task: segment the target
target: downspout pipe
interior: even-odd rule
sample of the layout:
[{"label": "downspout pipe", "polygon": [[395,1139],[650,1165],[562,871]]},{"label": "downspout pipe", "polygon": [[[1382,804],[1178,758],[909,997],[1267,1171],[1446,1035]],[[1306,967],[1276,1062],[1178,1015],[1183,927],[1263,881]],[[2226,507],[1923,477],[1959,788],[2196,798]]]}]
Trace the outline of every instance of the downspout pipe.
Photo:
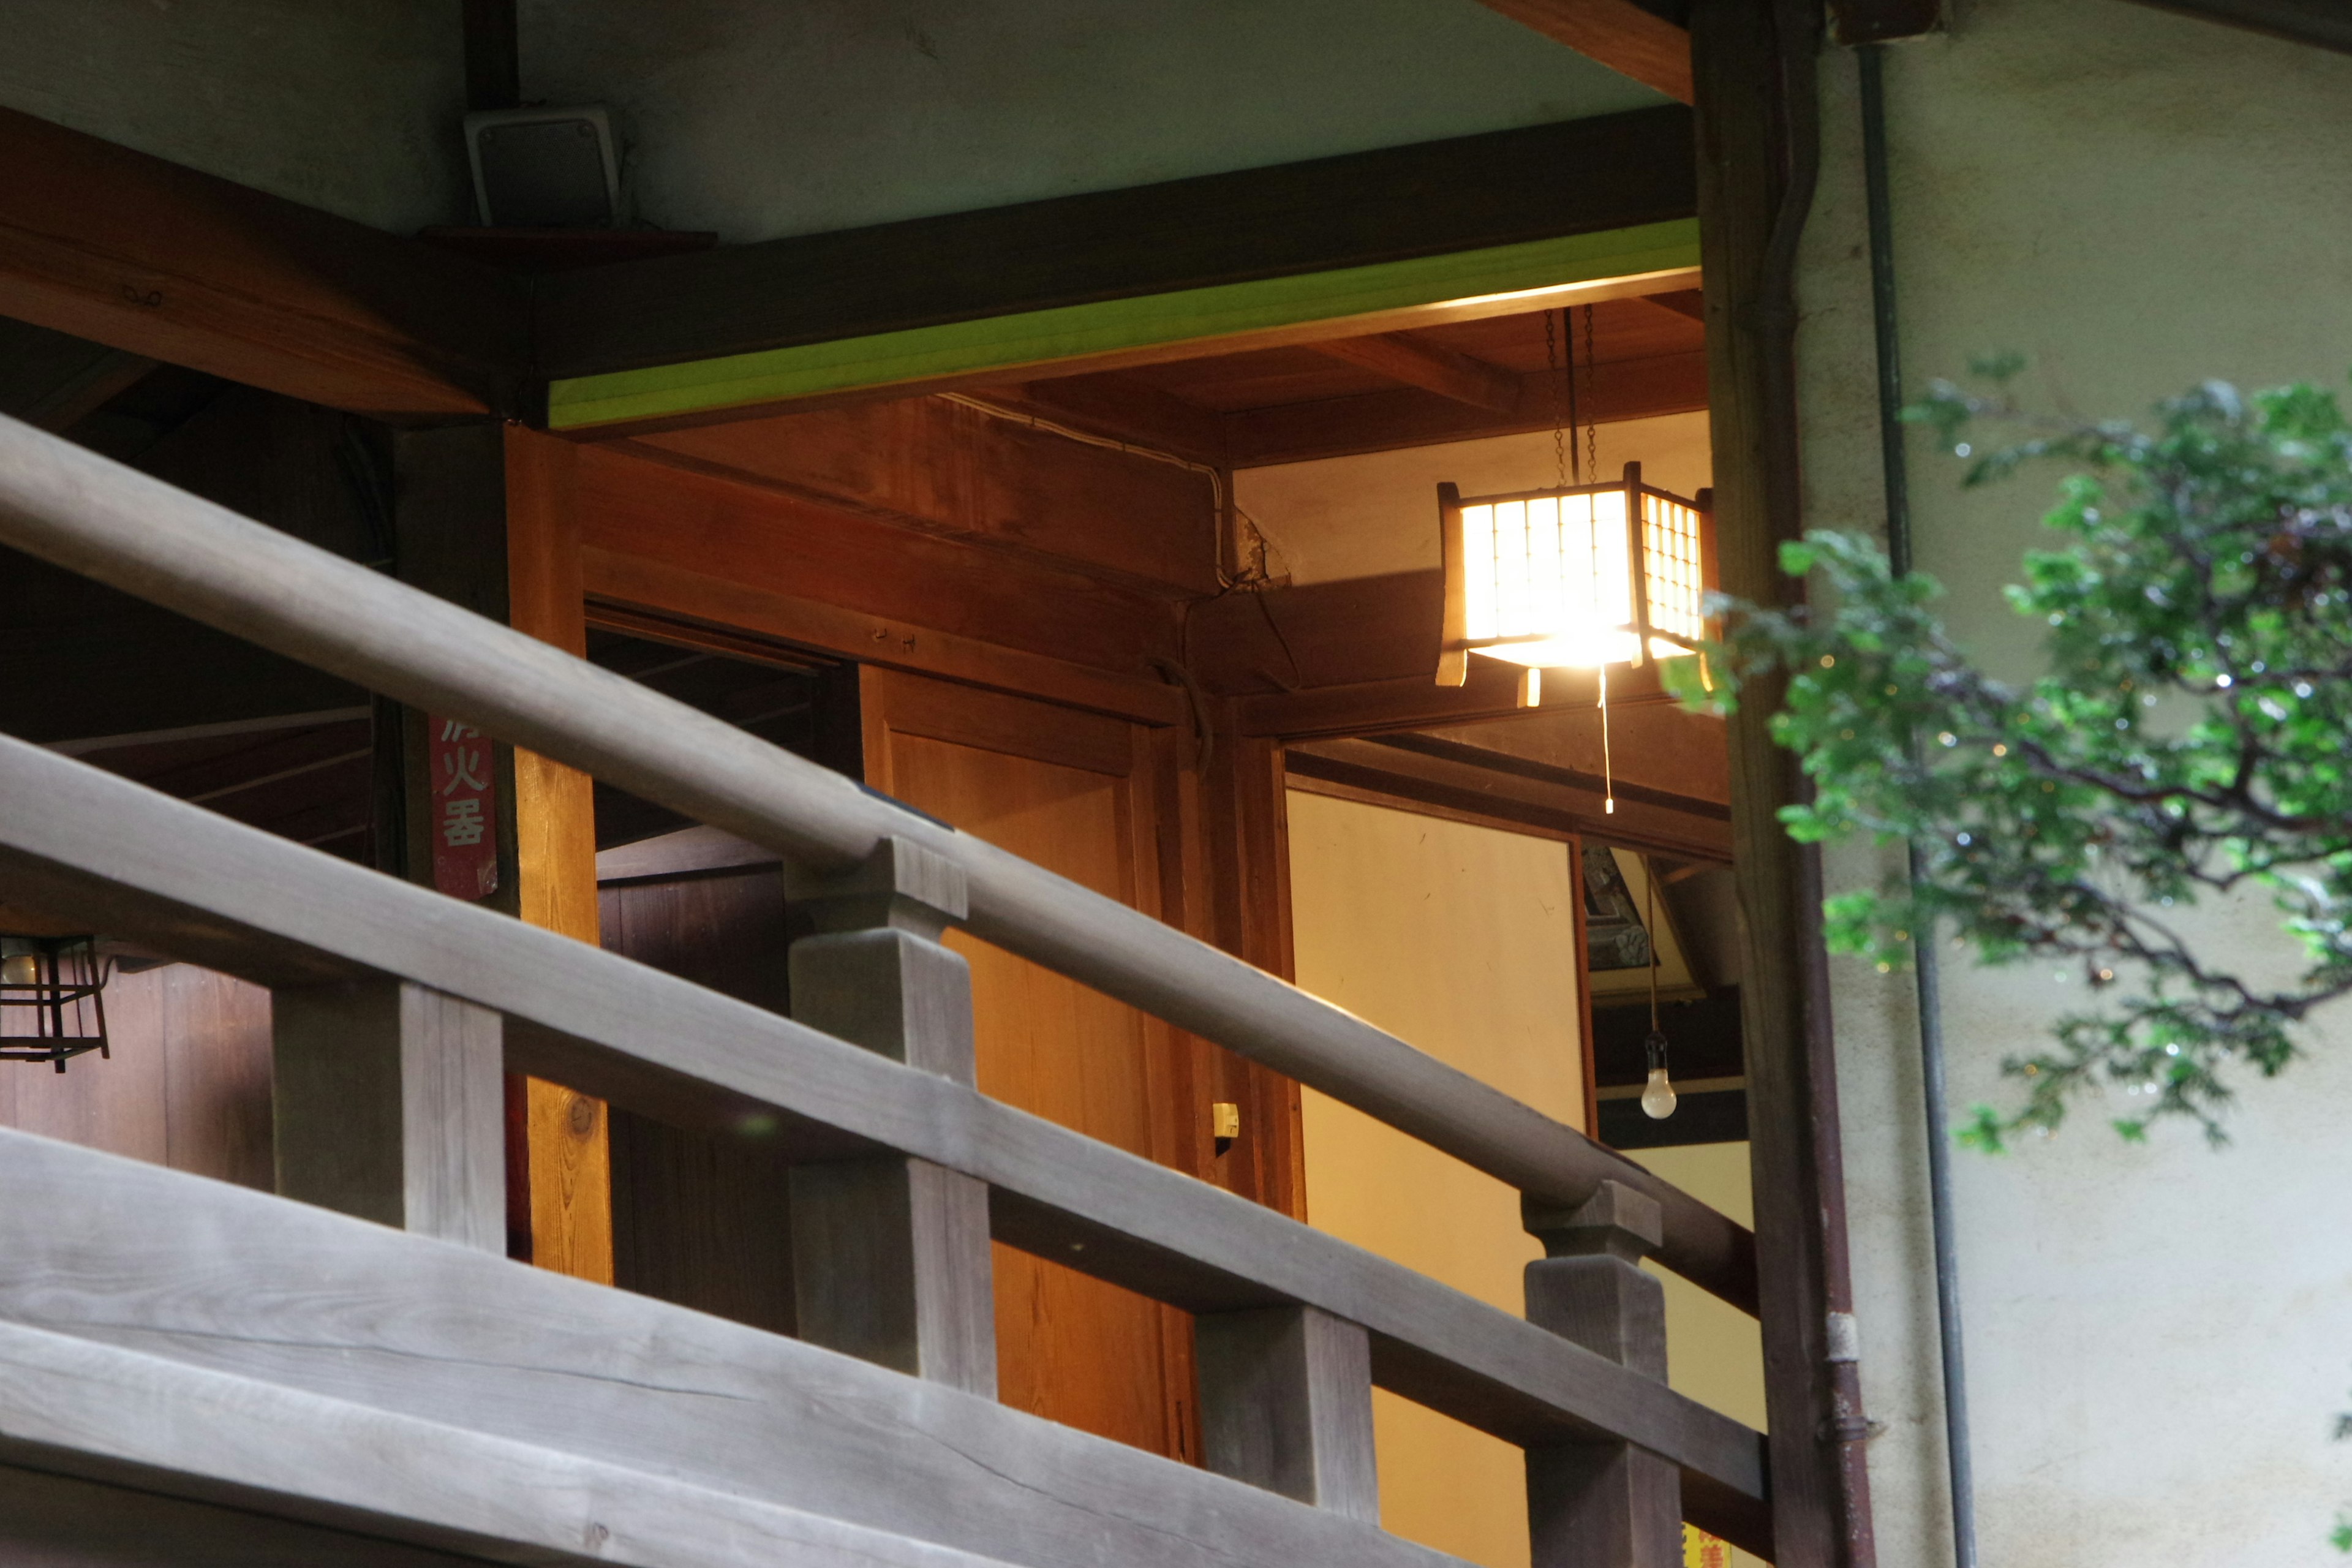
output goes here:
[{"label": "downspout pipe", "polygon": [[[1955,1568],[1978,1568],[1973,1475],[1954,1224],[1938,952],[1932,925],[1922,923],[1914,955],[1927,1152],[1933,1250],[1937,1289]],[[1911,571],[1914,558],[1904,429],[1883,74],[1885,45],[1872,44],[1857,49],[1882,454],[1890,566],[1898,574]],[[1925,877],[1924,857],[1916,841],[1908,847],[1909,873],[1915,886]]]}]

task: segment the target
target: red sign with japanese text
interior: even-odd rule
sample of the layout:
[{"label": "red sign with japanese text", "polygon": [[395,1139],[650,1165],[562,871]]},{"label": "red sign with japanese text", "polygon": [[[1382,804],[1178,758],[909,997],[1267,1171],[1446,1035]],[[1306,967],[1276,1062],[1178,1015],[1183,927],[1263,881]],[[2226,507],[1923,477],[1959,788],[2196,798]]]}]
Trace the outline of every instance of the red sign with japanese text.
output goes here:
[{"label": "red sign with japanese text", "polygon": [[432,853],[435,886],[443,893],[470,900],[486,898],[498,889],[497,807],[493,742],[473,727],[454,720],[428,716]]}]

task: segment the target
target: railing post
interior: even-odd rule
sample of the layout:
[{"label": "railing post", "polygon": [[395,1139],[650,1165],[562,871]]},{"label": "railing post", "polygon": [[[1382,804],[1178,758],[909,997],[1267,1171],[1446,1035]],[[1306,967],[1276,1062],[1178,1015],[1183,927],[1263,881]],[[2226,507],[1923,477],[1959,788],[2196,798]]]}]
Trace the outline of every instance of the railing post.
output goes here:
[{"label": "railing post", "polygon": [[[1639,1260],[1662,1244],[1664,1214],[1657,1202],[1616,1182],[1603,1181],[1591,1199],[1574,1210],[1551,1209],[1523,1199],[1525,1227],[1543,1243],[1547,1256],[1525,1269],[1527,1315],[1530,1321],[1645,1375],[1664,1381],[1667,1367],[1662,1282],[1639,1268]],[[1629,1443],[1592,1442],[1531,1447],[1526,1451],[1532,1568],[1677,1568],[1683,1560],[1679,1471],[1673,1463]]]},{"label": "railing post", "polygon": [[1201,1315],[1196,1321],[1195,1357],[1200,1388],[1204,1468],[1356,1520],[1378,1523],[1379,1505],[1372,1426],[1369,1342],[1364,1328],[1303,1305]]},{"label": "railing post", "polygon": [[273,994],[273,1105],[277,1186],[282,1195],[502,1255],[506,1248],[502,1021],[498,1014],[404,981],[386,979],[331,986],[279,989]]},{"label": "railing post", "polygon": [[[988,1189],[977,1180],[916,1158],[883,1156],[794,1166],[789,1176],[794,1296],[802,1339],[985,1396],[997,1393]],[[975,1081],[973,1019],[969,964],[940,941],[947,923],[968,910],[964,874],[952,861],[892,837],[856,872],[821,880],[787,874],[788,912],[803,934],[789,949],[789,978],[793,1017],[836,1037],[967,1085]]]}]

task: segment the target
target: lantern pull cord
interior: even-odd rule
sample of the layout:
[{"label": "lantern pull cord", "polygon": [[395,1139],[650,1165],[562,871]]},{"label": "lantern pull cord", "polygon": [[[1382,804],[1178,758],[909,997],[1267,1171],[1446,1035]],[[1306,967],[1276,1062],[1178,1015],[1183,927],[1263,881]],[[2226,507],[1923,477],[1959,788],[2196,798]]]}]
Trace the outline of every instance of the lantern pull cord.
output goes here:
[{"label": "lantern pull cord", "polygon": [[1607,667],[1604,663],[1598,669],[1599,691],[1599,710],[1603,757],[1604,792],[1604,815],[1613,815],[1615,805],[1613,795],[1613,771],[1612,763],[1608,708],[1608,688]]},{"label": "lantern pull cord", "polygon": [[1658,975],[1659,964],[1656,916],[1656,868],[1654,860],[1645,856],[1643,860],[1645,882],[1646,922],[1649,953],[1648,974],[1651,1031],[1653,1035],[1660,1034],[1658,998]]}]

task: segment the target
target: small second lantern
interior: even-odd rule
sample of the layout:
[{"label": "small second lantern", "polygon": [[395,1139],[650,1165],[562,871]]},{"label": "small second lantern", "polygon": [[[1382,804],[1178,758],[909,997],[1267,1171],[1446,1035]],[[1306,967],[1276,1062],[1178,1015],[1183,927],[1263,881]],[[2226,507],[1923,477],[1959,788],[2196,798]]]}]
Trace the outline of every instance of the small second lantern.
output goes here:
[{"label": "small second lantern", "polygon": [[1446,593],[1436,683],[1462,686],[1473,653],[1523,666],[1521,705],[1538,705],[1542,668],[1595,668],[1696,654],[1704,634],[1703,602],[1709,580],[1710,491],[1689,500],[1643,483],[1638,463],[1626,465],[1622,481],[1463,499],[1451,483],[1438,487]]}]

